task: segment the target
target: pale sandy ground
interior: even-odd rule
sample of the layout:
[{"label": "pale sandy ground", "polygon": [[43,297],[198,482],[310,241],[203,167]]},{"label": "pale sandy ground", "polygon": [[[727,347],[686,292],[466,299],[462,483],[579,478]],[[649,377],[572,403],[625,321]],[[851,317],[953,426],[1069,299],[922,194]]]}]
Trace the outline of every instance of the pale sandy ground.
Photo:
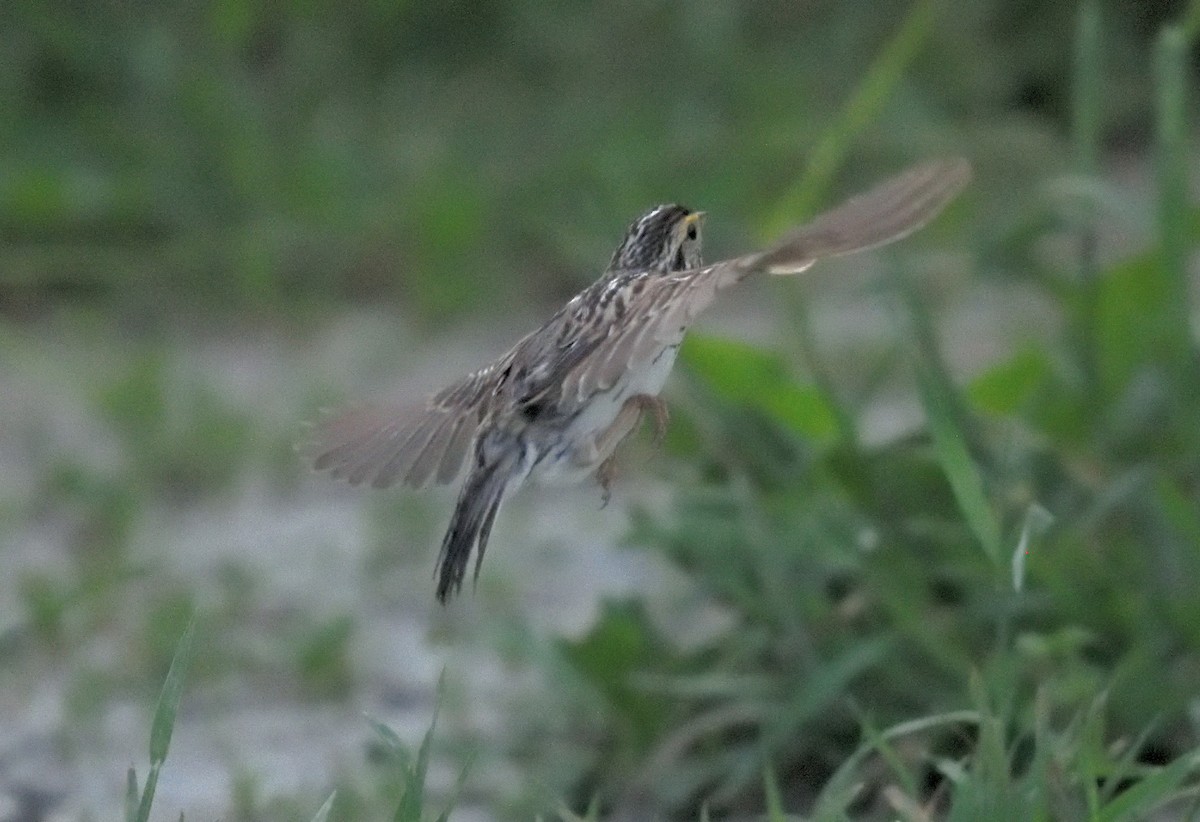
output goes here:
[{"label": "pale sandy ground", "polygon": [[[478,591],[443,611],[434,601],[430,568],[453,495],[440,492],[419,503],[358,491],[305,475],[288,495],[253,475],[241,478],[236,493],[146,513],[136,530],[132,555],[152,560],[160,575],[184,583],[203,602],[218,595],[217,577],[230,561],[251,572],[256,613],[306,612],[353,615],[355,686],[344,700],[318,703],[250,685],[188,690],[158,792],[156,819],[211,820],[227,815],[234,780],[252,774],[259,795],[311,797],[310,817],[338,773],[362,772],[365,742],[371,738],[364,712],[389,724],[415,747],[430,722],[435,684],[443,668],[455,697],[447,708],[447,727],[487,737],[511,730],[513,704],[537,704],[540,676],[505,663],[493,647],[493,610],[524,613],[536,636],[579,635],[589,627],[603,596],[640,591],[665,625],[697,617],[684,580],[648,553],[620,548],[630,503],[665,508],[671,495],[671,466],[644,448],[627,465],[610,507],[602,510],[594,487],[523,491],[500,516]],[[418,394],[496,354],[535,318],[419,338],[392,317],[358,314],[331,322],[302,343],[259,333],[222,339],[180,337],[177,370],[181,379],[212,383],[235,406],[249,407],[283,430],[300,419],[311,386],[329,385],[339,393]],[[39,656],[38,670],[0,673],[0,820],[32,820],[34,807],[50,808],[49,819],[118,819],[126,768],[133,763],[145,774],[151,703],[115,700],[96,708],[96,718],[76,727],[67,711],[68,693],[82,660]],[[22,361],[1,363],[0,502],[21,501],[38,472],[30,459],[70,450],[100,464],[112,459],[112,442],[92,418],[79,385],[115,356],[96,352],[94,340],[26,338],[22,330]],[[1055,334],[1056,320],[1024,290],[966,281],[955,273],[953,259],[934,261],[943,349],[960,376],[1002,359],[1031,334]],[[831,264],[811,285],[817,339],[834,362],[852,362],[860,351],[879,351],[894,335],[893,298],[872,293],[861,266]],[[0,581],[0,635],[22,619],[16,583],[23,571],[66,564],[60,524],[50,512],[5,533]],[[772,286],[761,283],[732,296],[703,326],[705,331],[768,344],[775,339]],[[881,441],[921,424],[903,368],[892,389],[863,413],[868,437]],[[521,774],[490,759],[471,779],[469,795],[455,820],[490,820],[494,798],[521,790]],[[401,524],[394,536],[399,569],[373,579],[370,566],[380,508],[394,504],[413,514],[411,533]],[[456,778],[450,762],[437,761],[432,781],[441,792]],[[100,638],[88,654],[98,661],[121,651]],[[53,434],[36,449],[18,436],[36,428]]]}]

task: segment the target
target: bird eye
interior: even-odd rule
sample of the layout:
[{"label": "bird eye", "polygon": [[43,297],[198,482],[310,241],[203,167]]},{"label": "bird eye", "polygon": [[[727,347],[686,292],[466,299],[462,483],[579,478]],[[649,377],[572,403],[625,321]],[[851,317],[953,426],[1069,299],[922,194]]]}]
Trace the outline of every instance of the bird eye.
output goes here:
[{"label": "bird eye", "polygon": [[688,226],[687,231],[687,238],[691,240],[696,239],[697,235],[697,230],[694,223]]}]

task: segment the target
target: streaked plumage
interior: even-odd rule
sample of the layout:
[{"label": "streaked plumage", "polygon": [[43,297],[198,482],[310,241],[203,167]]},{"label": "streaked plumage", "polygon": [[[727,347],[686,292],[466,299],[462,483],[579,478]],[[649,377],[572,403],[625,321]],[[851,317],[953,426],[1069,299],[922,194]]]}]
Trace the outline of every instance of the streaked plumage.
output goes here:
[{"label": "streaked plumage", "polygon": [[443,602],[460,588],[471,553],[476,552],[476,575],[500,503],[506,491],[532,476],[541,480],[577,481],[598,472],[604,482],[608,458],[649,407],[661,412],[660,394],[687,328],[723,289],[756,272],[781,275],[802,273],[822,258],[864,250],[902,238],[931,220],[969,180],[970,167],[963,159],[922,164],[821,215],[766,250],[702,267],[699,230],[703,215],[671,204],[652,208],[631,225],[602,277],[575,297],[539,329],[524,338],[498,360],[444,389],[413,410],[354,410],[318,424],[312,450],[315,467],[354,484],[368,483],[381,489],[399,482],[416,488],[453,482],[469,467],[438,559],[438,596]]}]

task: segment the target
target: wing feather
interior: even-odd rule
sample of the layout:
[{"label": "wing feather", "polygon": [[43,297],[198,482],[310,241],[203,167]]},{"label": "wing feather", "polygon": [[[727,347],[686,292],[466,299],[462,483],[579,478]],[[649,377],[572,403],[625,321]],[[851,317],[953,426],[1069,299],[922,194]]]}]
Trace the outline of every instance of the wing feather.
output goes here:
[{"label": "wing feather", "polygon": [[678,344],[688,328],[719,292],[756,272],[793,275],[806,270],[823,258],[869,249],[903,238],[932,220],[971,178],[970,164],[961,158],[923,163],[820,215],[792,232],[770,249],[696,269],[651,280],[631,304],[622,330],[597,345],[564,379],[563,396],[579,403],[596,393],[610,389],[624,370],[635,368],[657,356],[664,347]]},{"label": "wing feather", "polygon": [[495,364],[471,374],[437,393],[421,407],[364,407],[351,409],[317,423],[304,448],[316,469],[330,472],[335,477],[356,485],[368,482],[379,489],[400,482],[420,489],[432,481],[442,485],[453,482],[461,473],[495,385],[498,368]]},{"label": "wing feather", "polygon": [[597,391],[607,391],[617,383],[637,348],[638,342],[644,335],[649,326],[650,316],[643,315],[621,326],[612,337],[598,347],[595,354],[584,361],[586,367],[575,372],[575,394],[580,403]]},{"label": "wing feather", "polygon": [[405,484],[415,488],[425,488],[430,479],[434,479],[444,456],[448,445],[453,436],[456,425],[463,419],[460,415],[446,415],[445,419],[433,432],[428,442],[412,462],[411,466],[404,478]]},{"label": "wing feather", "polygon": [[787,236],[773,248],[759,255],[745,258],[749,267],[777,274],[799,273],[819,259],[871,249],[901,239],[927,224],[957,195],[971,178],[971,166],[964,158],[925,162],[896,176],[820,215]]},{"label": "wing feather", "polygon": [[442,422],[444,415],[438,412],[410,413],[410,418],[403,426],[387,429],[394,433],[385,437],[378,436],[364,440],[364,444],[349,456],[344,468],[332,472],[335,477],[347,480],[352,485],[358,485],[369,481],[374,487],[386,487],[393,483],[396,479],[417,456]]},{"label": "wing feather", "polygon": [[415,481],[416,465],[436,444],[441,431],[454,423],[456,418],[453,414],[435,408],[419,416],[415,425],[411,426],[407,437],[395,440],[386,448],[377,449],[373,458],[365,460],[360,469],[365,477],[369,477],[373,487],[385,489],[399,480],[414,488],[424,487],[420,482]]},{"label": "wing feather", "polygon": [[438,484],[448,484],[454,482],[461,473],[478,428],[478,421],[470,415],[462,415],[458,420],[447,444],[434,481]]}]

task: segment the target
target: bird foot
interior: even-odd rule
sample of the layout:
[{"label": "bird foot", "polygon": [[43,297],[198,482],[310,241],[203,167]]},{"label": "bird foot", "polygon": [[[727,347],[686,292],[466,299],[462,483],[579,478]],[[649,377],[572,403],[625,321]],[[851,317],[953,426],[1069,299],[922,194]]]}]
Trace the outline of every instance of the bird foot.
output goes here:
[{"label": "bird foot", "polygon": [[596,478],[602,490],[602,500],[601,509],[606,508],[612,497],[611,487],[617,473],[615,457],[611,455],[601,463],[596,472]]},{"label": "bird foot", "polygon": [[[630,433],[645,412],[651,412],[654,417],[654,445],[662,445],[669,419],[669,410],[665,402],[658,397],[646,394],[638,394],[628,398],[622,406],[621,416],[633,415],[632,419],[621,425],[619,430],[623,432],[619,434],[622,439]],[[597,469],[595,475],[602,490],[602,508],[607,506],[611,499],[611,487],[617,473],[614,447],[607,458],[603,460]],[[618,427],[616,423],[607,434],[611,437]]]},{"label": "bird foot", "polygon": [[654,445],[661,445],[665,436],[670,416],[667,404],[659,397],[646,394],[637,394],[626,400],[626,404],[636,407],[640,413],[651,412],[654,417]]}]

